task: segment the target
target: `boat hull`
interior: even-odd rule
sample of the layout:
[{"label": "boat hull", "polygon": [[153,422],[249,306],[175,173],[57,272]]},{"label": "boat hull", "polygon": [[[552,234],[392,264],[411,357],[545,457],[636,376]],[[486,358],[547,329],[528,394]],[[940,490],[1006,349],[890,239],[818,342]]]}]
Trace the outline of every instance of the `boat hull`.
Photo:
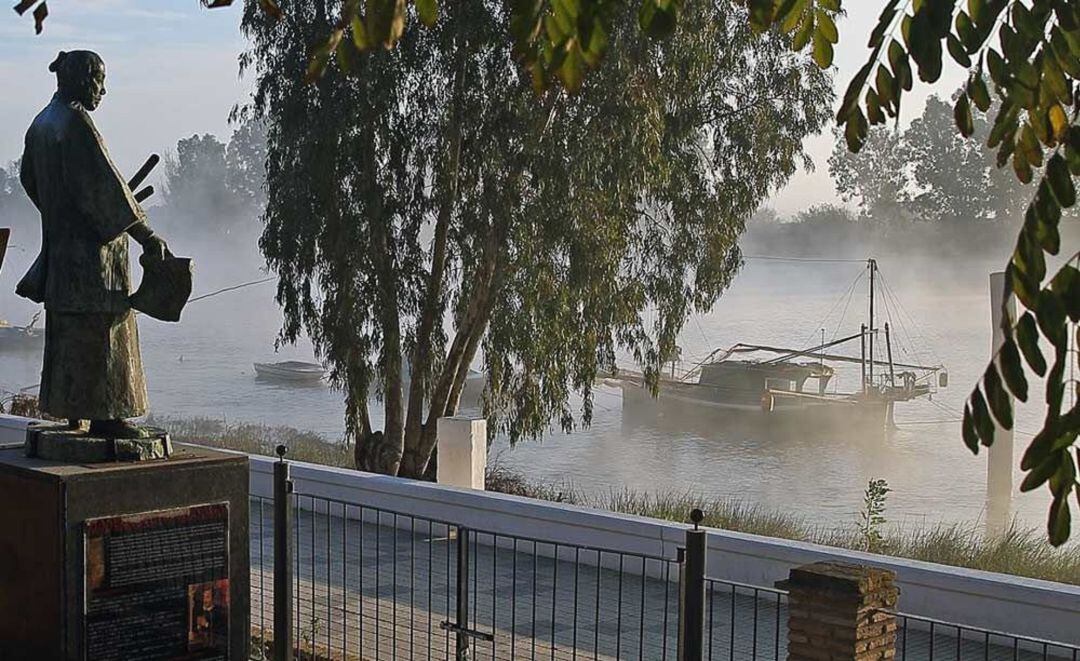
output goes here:
[{"label": "boat hull", "polygon": [[892,404],[884,400],[867,400],[816,398],[798,393],[767,393],[725,392],[705,386],[664,381],[656,399],[642,385],[625,381],[615,383],[622,391],[623,414],[639,419],[650,416],[662,415],[673,420],[688,421],[695,418],[704,422],[731,421],[738,424],[783,429],[799,434],[850,432],[861,434],[886,432],[891,426]]},{"label": "boat hull", "polygon": [[318,365],[277,363],[268,364],[264,363],[254,363],[254,367],[257,378],[298,384],[313,384],[318,383],[324,378],[325,370]]}]

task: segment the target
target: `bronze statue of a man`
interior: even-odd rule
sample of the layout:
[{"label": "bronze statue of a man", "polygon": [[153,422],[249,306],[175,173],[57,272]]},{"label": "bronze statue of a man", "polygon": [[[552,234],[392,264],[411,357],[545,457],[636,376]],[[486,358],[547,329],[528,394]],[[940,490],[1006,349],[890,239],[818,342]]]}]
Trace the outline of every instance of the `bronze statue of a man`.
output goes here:
[{"label": "bronze statue of a man", "polygon": [[46,305],[46,336],[40,391],[40,409],[53,416],[68,419],[74,427],[89,419],[91,435],[115,438],[138,438],[141,431],[126,419],[145,415],[148,405],[134,313],[129,302],[131,286],[127,236],[141,244],[145,255],[163,259],[167,253],[166,243],[149,228],[145,214],[111,159],[89,113],[97,108],[106,92],[104,62],[91,51],[61,52],[48,69],[57,74],[58,88],[50,103],[35,118],[26,135],[20,175],[22,185],[42,216],[42,254],[17,286],[17,294]]}]

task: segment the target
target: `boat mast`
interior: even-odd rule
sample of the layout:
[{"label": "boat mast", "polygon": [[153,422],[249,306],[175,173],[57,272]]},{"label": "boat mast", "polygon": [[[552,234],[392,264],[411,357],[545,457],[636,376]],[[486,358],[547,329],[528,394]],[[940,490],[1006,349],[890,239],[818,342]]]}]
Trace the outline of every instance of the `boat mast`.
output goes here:
[{"label": "boat mast", "polygon": [[866,383],[867,379],[866,364],[866,325],[862,323],[861,328],[860,336],[861,354],[861,385],[862,393],[866,394]]},{"label": "boat mast", "polygon": [[868,366],[869,375],[868,380],[871,386],[873,385],[874,343],[874,335],[876,331],[874,324],[875,280],[875,273],[877,269],[876,260],[871,257],[868,261],[868,267],[870,272],[869,283],[869,352],[870,360]]},{"label": "boat mast", "polygon": [[884,326],[886,344],[889,368],[889,372],[890,386],[895,387],[895,374],[892,353],[890,335],[890,327],[887,321]]}]

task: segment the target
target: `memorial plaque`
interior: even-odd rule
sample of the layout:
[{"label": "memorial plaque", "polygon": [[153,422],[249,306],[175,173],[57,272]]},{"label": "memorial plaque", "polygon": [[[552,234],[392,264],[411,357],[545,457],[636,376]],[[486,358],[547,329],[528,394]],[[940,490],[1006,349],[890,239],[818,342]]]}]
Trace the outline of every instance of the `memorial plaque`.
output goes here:
[{"label": "memorial plaque", "polygon": [[229,503],[223,502],[136,514],[90,519],[85,522],[85,625],[84,658],[89,661],[220,660],[229,659]]}]

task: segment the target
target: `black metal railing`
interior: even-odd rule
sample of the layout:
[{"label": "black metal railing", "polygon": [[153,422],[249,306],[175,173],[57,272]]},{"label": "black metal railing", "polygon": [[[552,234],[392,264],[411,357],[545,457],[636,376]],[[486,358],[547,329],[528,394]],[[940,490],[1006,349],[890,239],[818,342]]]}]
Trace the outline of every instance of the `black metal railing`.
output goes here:
[{"label": "black metal railing", "polygon": [[902,661],[910,660],[947,661],[1053,661],[1057,660],[1074,661],[1080,660],[1080,647],[1014,634],[994,631],[902,613],[896,613],[897,627],[896,658]]},{"label": "black metal railing", "polygon": [[788,599],[786,591],[711,578],[706,578],[707,609],[705,631],[705,658],[710,661],[763,660],[779,661],[787,658],[787,607]]},{"label": "black metal railing", "polygon": [[[297,492],[292,486],[283,453],[275,468],[275,498],[251,498],[252,658],[279,661],[415,659],[565,660],[590,659],[776,661],[787,658],[788,598],[786,591],[709,577],[701,511],[692,512],[693,525],[674,558],[568,543],[555,539],[506,534],[356,502]],[[901,660],[1080,660],[1080,647],[896,613],[896,657]]]}]

